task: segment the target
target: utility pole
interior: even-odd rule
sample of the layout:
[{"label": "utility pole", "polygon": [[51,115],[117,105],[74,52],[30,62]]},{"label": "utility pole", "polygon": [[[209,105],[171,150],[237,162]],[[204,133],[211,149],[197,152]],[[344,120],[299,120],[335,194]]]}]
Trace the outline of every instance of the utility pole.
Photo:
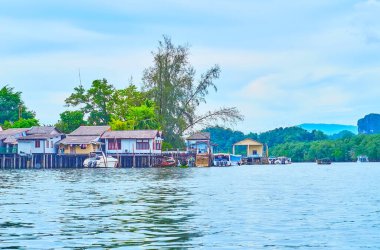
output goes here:
[{"label": "utility pole", "polygon": [[18,109],[20,110],[18,110],[19,112],[18,117],[20,121],[22,117],[22,104],[19,104]]}]

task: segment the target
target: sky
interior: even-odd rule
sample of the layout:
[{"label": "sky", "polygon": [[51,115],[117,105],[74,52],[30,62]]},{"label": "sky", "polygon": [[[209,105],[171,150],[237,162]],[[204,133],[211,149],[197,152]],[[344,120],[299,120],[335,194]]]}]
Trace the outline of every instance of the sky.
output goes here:
[{"label": "sky", "polygon": [[334,123],[355,125],[358,119],[369,113],[380,113],[380,0],[229,0],[177,0],[149,1],[107,0],[57,1],[44,0],[16,0],[10,1],[0,0],[0,87],[8,85],[21,92],[26,105],[37,113],[37,118],[44,124],[54,124],[59,118],[59,113],[65,111],[64,100],[79,83],[79,68],[83,85],[88,88],[93,80],[105,78],[117,88],[126,87],[132,77],[135,84],[140,86],[143,69],[152,65],[152,54],[163,35],[169,36],[175,44],[190,44],[190,60],[199,75],[215,64],[221,67],[221,77],[216,82],[219,91],[210,94],[207,104],[201,106],[199,112],[204,112],[212,108],[236,106],[245,117],[244,121],[237,124],[232,128],[248,132],[261,132],[276,128],[297,125],[303,123]]}]

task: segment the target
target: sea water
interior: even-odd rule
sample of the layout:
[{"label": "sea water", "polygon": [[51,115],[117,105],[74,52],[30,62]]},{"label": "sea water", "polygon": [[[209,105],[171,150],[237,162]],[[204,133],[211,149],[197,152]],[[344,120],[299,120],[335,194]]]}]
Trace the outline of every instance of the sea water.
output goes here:
[{"label": "sea water", "polygon": [[44,170],[0,170],[0,248],[24,249],[101,248],[132,248],[155,249],[163,248],[252,249],[380,249],[380,163],[340,163],[324,166],[309,163],[301,164],[266,166],[249,166],[202,168],[88,169]]}]

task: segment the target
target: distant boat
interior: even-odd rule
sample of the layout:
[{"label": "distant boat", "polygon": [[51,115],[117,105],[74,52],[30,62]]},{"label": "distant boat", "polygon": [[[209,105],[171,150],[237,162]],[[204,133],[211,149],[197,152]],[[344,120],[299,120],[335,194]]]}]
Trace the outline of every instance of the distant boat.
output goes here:
[{"label": "distant boat", "polygon": [[328,158],[324,158],[316,160],[316,163],[320,165],[329,165],[331,164],[331,160]]},{"label": "distant boat", "polygon": [[84,160],[83,165],[84,167],[89,168],[113,168],[117,167],[118,160],[115,158],[110,156],[106,156],[103,151],[95,151],[97,152],[92,152],[90,153],[90,157]]},{"label": "distant boat", "polygon": [[214,166],[234,166],[241,165],[242,157],[241,155],[236,155],[221,153],[217,153],[219,154],[214,154]]},{"label": "distant boat", "polygon": [[368,156],[364,155],[359,155],[357,158],[357,162],[360,163],[364,163],[369,162]]},{"label": "distant boat", "polygon": [[284,157],[278,157],[275,161],[274,163],[277,164],[291,164],[291,158],[286,157],[282,156]]}]

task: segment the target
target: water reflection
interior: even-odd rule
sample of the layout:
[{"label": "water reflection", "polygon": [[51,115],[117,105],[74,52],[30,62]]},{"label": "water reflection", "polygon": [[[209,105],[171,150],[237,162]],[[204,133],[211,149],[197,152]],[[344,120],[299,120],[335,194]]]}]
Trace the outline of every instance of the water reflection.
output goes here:
[{"label": "water reflection", "polygon": [[379,188],[380,168],[344,166],[325,169],[312,166],[295,166],[286,167],[253,167],[198,169],[84,169],[58,170],[22,170],[0,171],[0,248],[25,249],[71,249],[133,247],[141,247],[145,249],[176,248],[226,248],[230,249],[243,248],[319,248],[338,249],[379,248],[380,244],[378,219],[380,201]]},{"label": "water reflection", "polygon": [[[25,172],[29,179],[21,181],[19,173],[9,173],[3,177],[4,183],[13,183],[9,185],[3,185],[1,190],[6,192],[7,202],[2,202],[9,214],[8,220],[0,219],[0,236],[6,247],[22,248],[29,245],[31,240],[36,248],[43,247],[48,239],[52,248],[60,247],[77,248],[97,247],[110,248],[125,246],[143,246],[157,248],[164,246],[179,248],[190,246],[189,242],[192,238],[201,236],[200,232],[191,221],[195,215],[191,207],[196,204],[190,192],[184,183],[192,175],[191,171],[184,171],[161,169],[119,169],[115,170],[89,169],[72,169],[74,170]],[[14,192],[17,185],[22,191],[18,197]]]}]

